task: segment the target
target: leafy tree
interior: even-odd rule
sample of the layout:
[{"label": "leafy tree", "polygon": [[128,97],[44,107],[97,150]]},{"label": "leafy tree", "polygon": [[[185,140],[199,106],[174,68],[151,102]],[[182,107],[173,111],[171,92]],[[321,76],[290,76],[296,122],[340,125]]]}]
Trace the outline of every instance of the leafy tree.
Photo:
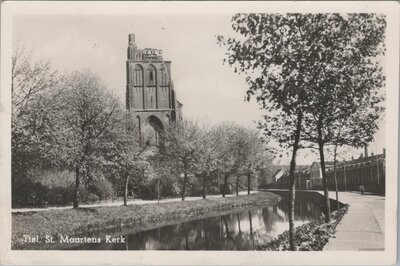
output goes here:
[{"label": "leafy tree", "polygon": [[80,200],[79,189],[81,181],[87,182],[95,178],[94,169],[98,169],[106,163],[104,149],[109,139],[109,135],[118,120],[115,119],[116,114],[121,111],[120,106],[113,96],[107,92],[105,87],[99,79],[93,74],[89,72],[76,72],[68,76],[57,100],[57,108],[53,112],[52,120],[57,122],[56,141],[53,145],[51,151],[56,159],[57,157],[61,164],[75,172],[75,185],[74,202],[73,207],[78,209]]},{"label": "leafy tree", "polygon": [[373,136],[377,132],[378,128],[377,122],[381,114],[384,110],[383,107],[380,107],[375,104],[370,104],[368,101],[354,113],[332,122],[329,126],[326,126],[324,131],[327,136],[326,140],[330,140],[324,146],[333,146],[332,155],[333,153],[333,166],[335,187],[337,208],[339,208],[339,199],[337,181],[337,170],[336,168],[339,154],[338,149],[342,147],[353,147],[358,148],[363,147],[373,140]]},{"label": "leafy tree", "polygon": [[234,176],[236,176],[236,183],[238,183],[238,178],[243,175],[240,171],[242,167],[242,159],[244,156],[244,151],[240,151],[245,144],[244,138],[245,130],[241,127],[232,123],[228,123],[224,122],[224,123],[219,124],[213,128],[211,133],[218,141],[215,146],[216,148],[216,162],[218,166],[217,175],[220,178],[222,178],[222,182],[221,193],[224,198],[227,192],[230,179]]},{"label": "leafy tree", "polygon": [[[247,99],[254,96],[267,111],[279,110],[280,117],[269,116],[267,122],[279,122],[279,128],[296,128],[291,136],[285,137],[267,130],[267,136],[276,136],[280,143],[292,140],[290,144],[293,148],[290,171],[291,197],[294,198],[294,173],[296,152],[299,145],[302,128],[309,132],[316,132],[320,153],[328,214],[325,219],[329,221],[329,205],[323,149],[325,136],[323,131],[331,119],[343,117],[358,109],[358,98],[362,103],[369,100],[372,105],[376,100],[371,95],[375,88],[382,85],[382,74],[374,57],[383,53],[382,42],[386,22],[382,16],[369,14],[238,14],[232,18],[233,30],[242,35],[239,39],[230,38],[226,40],[219,36],[219,42],[225,44],[230,52],[227,62],[235,67],[235,72],[245,73],[248,84]],[[289,222],[290,226],[291,248],[295,249],[293,225],[293,212],[290,211]],[[292,210],[294,203],[291,199],[290,204]],[[261,125],[272,126],[268,123]],[[314,119],[314,123],[308,122]]]},{"label": "leafy tree", "polygon": [[127,111],[123,112],[116,112],[114,118],[113,126],[107,135],[108,140],[104,144],[104,150],[106,165],[109,166],[116,171],[117,175],[123,178],[124,182],[124,206],[127,206],[129,185],[132,177],[136,184],[138,180],[144,178],[144,173],[148,170],[150,166],[146,159],[146,152],[149,148],[147,143],[141,146],[139,135],[140,133],[135,123],[135,118],[132,112]]},{"label": "leafy tree", "polygon": [[263,158],[262,155],[264,151],[264,147],[259,136],[259,132],[255,130],[247,129],[243,127],[239,127],[239,133],[236,142],[231,143],[238,152],[232,154],[237,156],[236,161],[236,171],[234,174],[236,178],[236,195],[239,195],[240,181],[241,177],[246,177],[247,181],[247,186],[248,194],[250,194],[251,184],[252,179],[255,180],[256,174],[256,170],[260,162],[259,159]]},{"label": "leafy tree", "polygon": [[88,185],[88,193],[92,193],[98,196],[99,199],[102,200],[106,199],[111,197],[113,193],[113,187],[111,183],[106,179],[105,178],[101,179],[100,178],[97,180],[95,180]]},{"label": "leafy tree", "polygon": [[245,145],[241,152],[243,156],[242,159],[242,165],[243,173],[247,178],[247,191],[249,195],[252,187],[252,181],[257,183],[257,178],[263,168],[271,166],[271,160],[268,156],[268,153],[259,135],[259,132],[255,130],[245,130],[243,137]]},{"label": "leafy tree", "polygon": [[257,144],[258,145],[254,147],[255,151],[252,155],[250,162],[250,166],[247,173],[247,186],[248,194],[250,194],[252,188],[260,185],[260,183],[265,182],[266,175],[271,175],[271,167],[273,167],[272,162],[273,158],[272,154],[268,151],[262,141],[258,139]]},{"label": "leafy tree", "polygon": [[205,199],[207,192],[207,188],[211,184],[207,184],[211,181],[211,178],[217,174],[218,168],[218,162],[217,157],[218,151],[218,144],[219,138],[217,134],[212,134],[213,130],[209,127],[203,126],[201,129],[199,145],[198,146],[199,150],[198,155],[198,159],[197,170],[198,168],[197,177],[201,178],[203,199]]},{"label": "leafy tree", "polygon": [[[61,75],[51,69],[49,62],[40,61],[35,63],[21,43],[13,45],[11,77],[11,95],[12,99],[11,106],[12,110],[11,121],[12,177],[12,191],[13,205],[16,201],[16,197],[19,197],[18,201],[25,201],[20,197],[25,197],[28,193],[17,193],[20,189],[30,183],[29,180],[32,170],[52,167],[53,164],[51,158],[46,151],[52,138],[53,126],[52,122],[49,118],[54,104],[54,98],[57,97],[57,89],[62,79]],[[35,186],[29,186],[33,189]]]},{"label": "leafy tree", "polygon": [[304,62],[313,67],[308,71],[314,79],[310,86],[313,90],[307,108],[307,114],[305,118],[306,140],[318,144],[327,210],[326,221],[330,220],[329,212],[330,212],[324,149],[326,145],[336,145],[349,144],[356,147],[364,145],[372,139],[377,130],[377,122],[380,113],[377,108],[383,97],[379,95],[379,90],[384,84],[384,75],[377,57],[384,54],[384,35],[386,24],[384,16],[373,14],[318,14],[298,16],[298,24],[302,31],[303,38],[310,40],[308,53],[301,56]]},{"label": "leafy tree", "polygon": [[175,168],[176,162],[168,155],[157,153],[156,152],[153,156],[149,157],[150,163],[154,173],[151,180],[149,180],[153,187],[155,187],[157,192],[157,198],[158,200],[166,196],[174,196],[181,195],[181,189],[182,185],[180,183],[179,177],[182,173],[180,168]]},{"label": "leafy tree", "polygon": [[295,250],[294,231],[294,216],[295,182],[294,175],[297,151],[299,147],[303,121],[304,111],[310,91],[309,84],[313,80],[307,72],[313,69],[302,57],[310,48],[309,40],[304,38],[299,22],[300,14],[235,14],[232,19],[232,29],[240,35],[236,38],[217,37],[219,42],[227,47],[229,54],[225,62],[234,67],[235,72],[246,74],[246,80],[249,85],[247,92],[247,101],[253,96],[269,114],[265,115],[265,122],[261,122],[260,126],[264,129],[267,141],[276,140],[284,147],[292,147],[292,154],[290,169],[289,230],[291,249]]},{"label": "leafy tree", "polygon": [[183,175],[181,185],[181,195],[182,201],[184,201],[186,192],[188,177],[189,174],[193,174],[197,172],[197,168],[200,139],[200,129],[197,123],[188,120],[185,120],[175,123],[164,131],[163,136],[165,143],[165,147],[160,147],[160,153],[166,156],[175,167],[176,170]]}]

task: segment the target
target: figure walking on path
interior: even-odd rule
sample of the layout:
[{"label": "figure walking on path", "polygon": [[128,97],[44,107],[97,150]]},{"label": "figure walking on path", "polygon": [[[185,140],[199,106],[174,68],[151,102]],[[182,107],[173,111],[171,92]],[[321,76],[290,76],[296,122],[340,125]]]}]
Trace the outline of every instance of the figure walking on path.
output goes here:
[{"label": "figure walking on path", "polygon": [[361,195],[364,195],[365,189],[364,185],[362,185],[359,187]]}]

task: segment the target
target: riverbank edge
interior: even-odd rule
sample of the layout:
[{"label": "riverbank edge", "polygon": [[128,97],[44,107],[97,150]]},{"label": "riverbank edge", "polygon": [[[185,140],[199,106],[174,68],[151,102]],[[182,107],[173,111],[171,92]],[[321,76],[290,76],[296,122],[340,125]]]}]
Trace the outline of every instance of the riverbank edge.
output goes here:
[{"label": "riverbank edge", "polygon": [[45,239],[46,236],[51,236],[54,240],[58,240],[60,235],[74,237],[88,237],[93,236],[107,230],[118,229],[119,232],[128,227],[133,231],[139,231],[144,230],[152,225],[169,223],[184,220],[198,219],[207,216],[217,215],[222,212],[244,208],[255,207],[270,204],[275,204],[281,200],[280,196],[270,192],[262,192],[254,194],[238,196],[226,198],[217,198],[178,202],[169,202],[157,204],[151,204],[120,206],[73,209],[53,210],[38,212],[12,213],[12,249],[42,249],[43,243],[30,243],[24,242],[24,234],[33,237],[38,236],[39,239]]},{"label": "riverbank edge", "polygon": [[[323,215],[316,219],[308,223],[302,225],[295,228],[295,239],[297,250],[302,251],[322,251],[324,247],[328,242],[330,238],[335,237],[336,229],[338,225],[348,210],[349,206],[347,203],[345,206],[335,211],[330,214],[331,222],[327,223],[325,221],[325,216]],[[263,245],[260,245],[255,248],[258,250],[277,251],[286,251],[290,250],[289,232],[288,230],[277,236],[274,240]]]}]

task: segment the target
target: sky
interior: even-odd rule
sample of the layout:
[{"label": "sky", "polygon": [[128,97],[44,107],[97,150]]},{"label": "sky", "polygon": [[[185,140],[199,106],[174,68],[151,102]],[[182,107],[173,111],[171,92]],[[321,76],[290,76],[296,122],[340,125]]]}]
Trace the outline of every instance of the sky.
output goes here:
[{"label": "sky", "polygon": [[[234,36],[231,26],[231,14],[220,14],[190,14],[162,15],[158,14],[112,15],[91,15],[87,14],[73,15],[19,15],[14,17],[13,34],[13,41],[22,43],[28,50],[32,50],[33,60],[49,60],[53,68],[61,72],[69,72],[79,70],[90,70],[98,75],[112,92],[124,102],[126,81],[126,73],[125,64],[129,33],[135,33],[138,48],[154,48],[163,50],[163,60],[172,61],[171,72],[178,100],[183,103],[183,113],[186,118],[215,123],[223,121],[231,121],[247,127],[256,128],[256,122],[263,113],[254,100],[249,102],[244,101],[246,87],[245,76],[236,74],[228,65],[223,65],[223,59],[227,50],[216,43],[216,35]],[[369,151],[381,153],[384,146],[384,127],[382,121],[380,130],[376,136],[377,141],[369,146]],[[298,164],[310,164],[317,159],[317,155],[308,151],[301,151],[298,158]],[[352,156],[358,158],[362,150],[346,152],[347,159]],[[282,159],[274,162],[281,164],[289,164],[289,156],[284,155]]]}]

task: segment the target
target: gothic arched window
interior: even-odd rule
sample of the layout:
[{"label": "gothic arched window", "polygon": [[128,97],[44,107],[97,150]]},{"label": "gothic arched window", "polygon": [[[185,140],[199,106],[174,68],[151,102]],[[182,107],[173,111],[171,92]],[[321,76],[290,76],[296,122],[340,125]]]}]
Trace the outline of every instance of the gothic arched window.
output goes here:
[{"label": "gothic arched window", "polygon": [[168,83],[168,74],[165,67],[163,65],[160,70],[161,72],[161,85],[167,85]]},{"label": "gothic arched window", "polygon": [[156,85],[156,70],[154,66],[149,66],[149,68],[147,70],[147,79],[148,85]]},{"label": "gothic arched window", "polygon": [[138,86],[142,86],[143,84],[143,69],[140,65],[136,65],[134,72],[134,74],[133,81],[134,85]]}]

